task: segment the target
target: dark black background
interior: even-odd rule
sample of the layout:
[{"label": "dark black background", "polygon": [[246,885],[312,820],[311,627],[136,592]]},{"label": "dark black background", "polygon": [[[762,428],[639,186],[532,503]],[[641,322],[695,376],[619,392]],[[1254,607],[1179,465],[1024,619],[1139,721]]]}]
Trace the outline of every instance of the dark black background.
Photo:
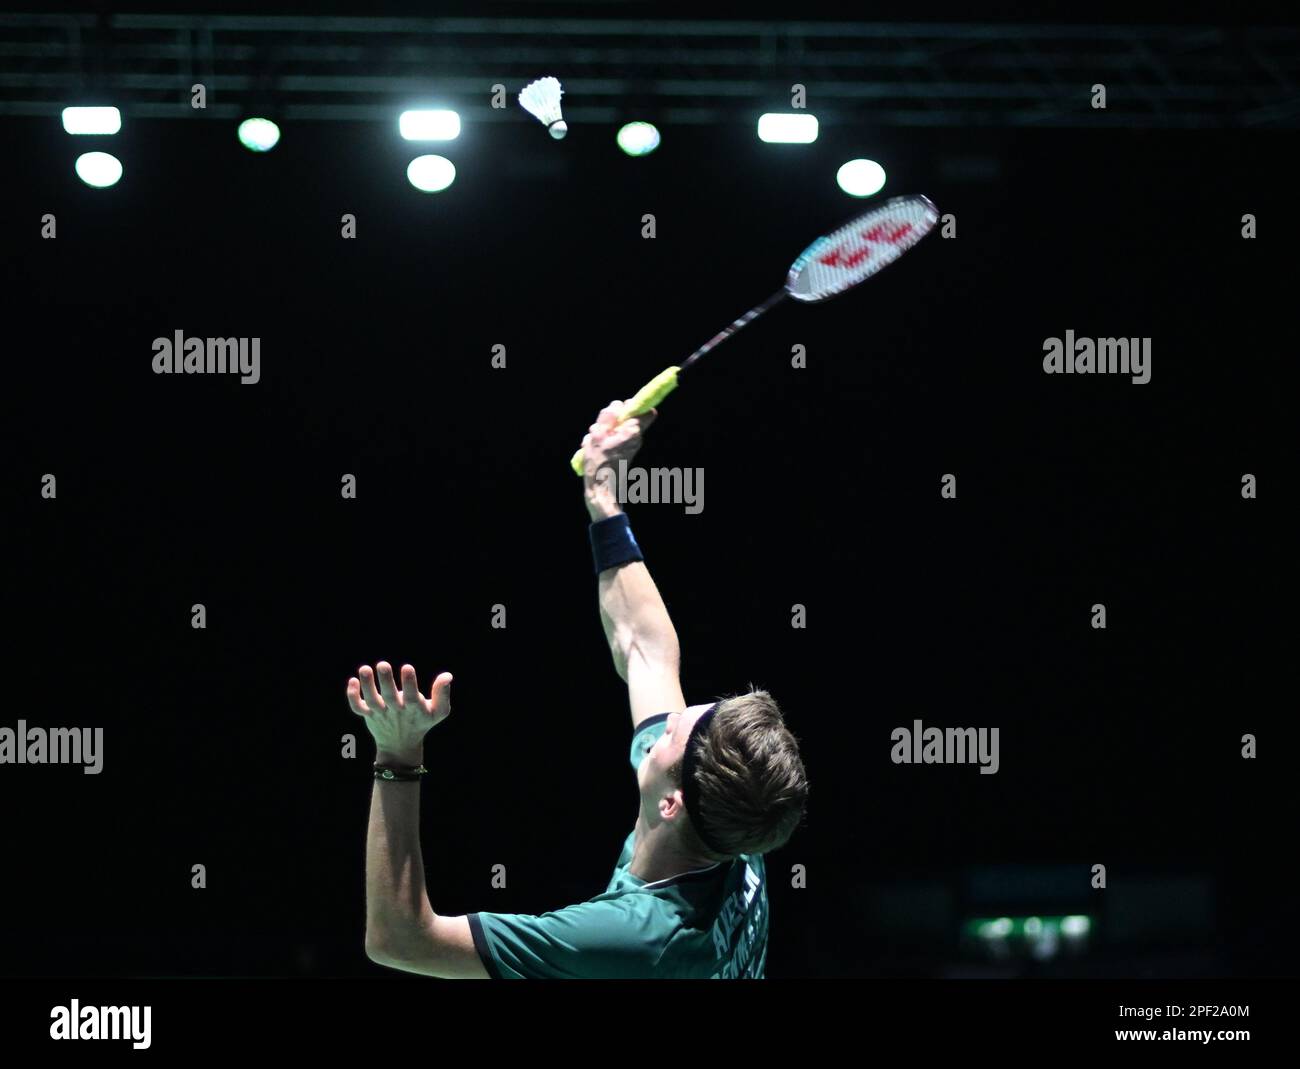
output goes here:
[{"label": "dark black background", "polygon": [[[1095,128],[1063,131],[826,129],[814,146],[763,146],[751,129],[668,128],[655,156],[623,158],[608,127],[575,126],[562,144],[531,123],[471,127],[448,149],[459,178],[443,195],[417,194],[403,175],[414,150],[381,124],[294,124],[269,156],[247,154],[224,122],[135,121],[113,141],[126,175],[112,190],[86,189],[71,170],[80,145],[51,120],[5,117],[6,524],[12,531],[6,724],[104,727],[105,771],[5,766],[7,975],[374,975],[363,954],[363,853],[371,747],[343,695],[347,677],[378,658],[456,674],[453,717],[429,738],[422,841],[435,909],[540,912],[600,893],[636,813],[626,703],[598,625],[580,489],[566,461],[601,404],[634,389],[772,291],[808,240],[862,209],[833,183],[839,162],[863,154],[885,163],[888,195],[923,191],[958,219],[956,240],[934,236],[861,290],[817,308],[783,305],[709,358],[665,404],[642,460],[705,468],[705,508],[632,507],[634,527],[681,635],[688,701],[766,686],[802,741],[814,791],[805,830],[771,858],[771,976],[950,974],[959,958],[955,932],[978,873],[1048,868],[1078,881],[1078,902],[1042,901],[1107,915],[1107,897],[1146,887],[1070,975],[1270,975],[1295,971],[1277,952],[1271,897],[1295,825],[1274,802],[1287,697],[1272,688],[1283,647],[1279,525],[1294,297],[1291,131],[1144,132],[1110,129],[1099,112]],[[152,374],[152,339],[175,332],[262,338],[262,382]],[[928,725],[1000,727],[1001,772],[890,763],[890,730],[918,718]],[[1043,375],[1042,340],[1064,334],[1152,337],[1153,380]],[[897,918],[936,889],[952,897],[935,929],[909,936]],[[1180,930],[1159,929],[1189,893],[1209,904]],[[359,759],[339,759],[342,733],[362,732]],[[1110,889],[1087,889],[1092,864],[1108,865]],[[1260,736],[1260,760],[1241,760],[1244,732]],[[1240,499],[1244,472],[1259,477],[1260,500]],[[359,239],[339,238],[342,213],[357,215]],[[358,476],[359,500],[340,499],[342,474]],[[1107,604],[1108,630],[1089,627],[1092,603]],[[58,501],[38,497],[45,472],[58,476]],[[40,240],[44,212],[58,216],[58,240]],[[1259,239],[1240,238],[1244,212],[1259,217]],[[190,889],[192,864],[207,865],[209,888]],[[640,238],[642,213],[657,215],[658,239]],[[938,497],[947,472],[958,476],[958,500]],[[807,889],[788,887],[792,864],[807,866]],[[208,629],[190,629],[193,603],[207,606]],[[789,627],[793,604],[807,605],[807,630]],[[789,367],[792,345],[807,346],[807,370]],[[509,888],[490,888],[494,864],[507,865]],[[489,366],[495,343],[507,345],[508,369]],[[495,603],[507,605],[508,629],[490,628]]]}]

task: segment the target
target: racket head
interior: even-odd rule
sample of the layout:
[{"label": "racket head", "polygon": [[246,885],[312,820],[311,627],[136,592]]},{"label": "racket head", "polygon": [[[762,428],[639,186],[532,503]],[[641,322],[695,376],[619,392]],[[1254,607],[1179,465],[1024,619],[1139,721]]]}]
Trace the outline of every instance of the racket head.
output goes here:
[{"label": "racket head", "polygon": [[938,208],[924,195],[908,195],[893,198],[858,216],[819,238],[796,259],[788,274],[785,289],[792,298],[807,303],[819,302],[842,293],[875,274],[897,259],[932,230],[939,218]]}]

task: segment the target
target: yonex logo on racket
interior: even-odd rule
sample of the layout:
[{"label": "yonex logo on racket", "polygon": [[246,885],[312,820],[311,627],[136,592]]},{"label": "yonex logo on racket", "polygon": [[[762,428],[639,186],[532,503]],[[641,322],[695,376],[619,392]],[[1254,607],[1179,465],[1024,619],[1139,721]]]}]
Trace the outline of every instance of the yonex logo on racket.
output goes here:
[{"label": "yonex logo on racket", "polygon": [[846,243],[817,258],[818,262],[833,266],[852,268],[871,256],[871,243],[881,243],[896,244],[914,228],[911,222],[906,222],[892,227],[891,223],[880,223],[861,233],[860,239],[868,244],[859,245]]}]

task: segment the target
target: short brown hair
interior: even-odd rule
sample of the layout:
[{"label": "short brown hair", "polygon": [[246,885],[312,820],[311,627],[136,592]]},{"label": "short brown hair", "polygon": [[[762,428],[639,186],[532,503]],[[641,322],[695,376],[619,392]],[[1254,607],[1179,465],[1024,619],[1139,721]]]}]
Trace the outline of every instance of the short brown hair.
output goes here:
[{"label": "short brown hair", "polygon": [[[706,856],[719,856],[704,844],[690,826],[691,820],[701,825],[711,841],[722,847],[728,855],[768,853],[786,844],[802,820],[810,788],[795,736],[790,732],[774,699],[764,690],[752,690],[746,694],[723,699],[696,746],[694,769],[699,813],[691,813],[682,833],[693,850]],[[681,761],[668,772],[673,782],[681,784]]]}]

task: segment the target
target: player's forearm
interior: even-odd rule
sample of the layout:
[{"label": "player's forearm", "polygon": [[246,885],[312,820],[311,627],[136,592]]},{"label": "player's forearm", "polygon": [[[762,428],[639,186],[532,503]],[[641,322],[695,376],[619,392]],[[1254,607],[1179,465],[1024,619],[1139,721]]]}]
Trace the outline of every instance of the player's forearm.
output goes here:
[{"label": "player's forearm", "polygon": [[[619,675],[626,680],[626,662],[635,649],[647,662],[677,665],[680,655],[678,638],[665,604],[644,562],[632,561],[600,573],[598,596],[602,624]],[[598,485],[587,492],[587,506],[592,523],[606,519],[621,512],[618,502]]]},{"label": "player's forearm", "polygon": [[[433,925],[435,916],[427,895],[419,838],[419,781],[384,781],[376,779],[373,786],[366,848],[366,949],[371,956],[397,958]],[[379,764],[420,765],[421,754],[379,754]]]},{"label": "player's forearm", "polygon": [[625,678],[625,666],[633,651],[637,651],[646,662],[675,667],[680,659],[678,637],[662,598],[644,563],[634,561],[603,572],[599,580],[599,599],[602,622],[619,674]]}]

